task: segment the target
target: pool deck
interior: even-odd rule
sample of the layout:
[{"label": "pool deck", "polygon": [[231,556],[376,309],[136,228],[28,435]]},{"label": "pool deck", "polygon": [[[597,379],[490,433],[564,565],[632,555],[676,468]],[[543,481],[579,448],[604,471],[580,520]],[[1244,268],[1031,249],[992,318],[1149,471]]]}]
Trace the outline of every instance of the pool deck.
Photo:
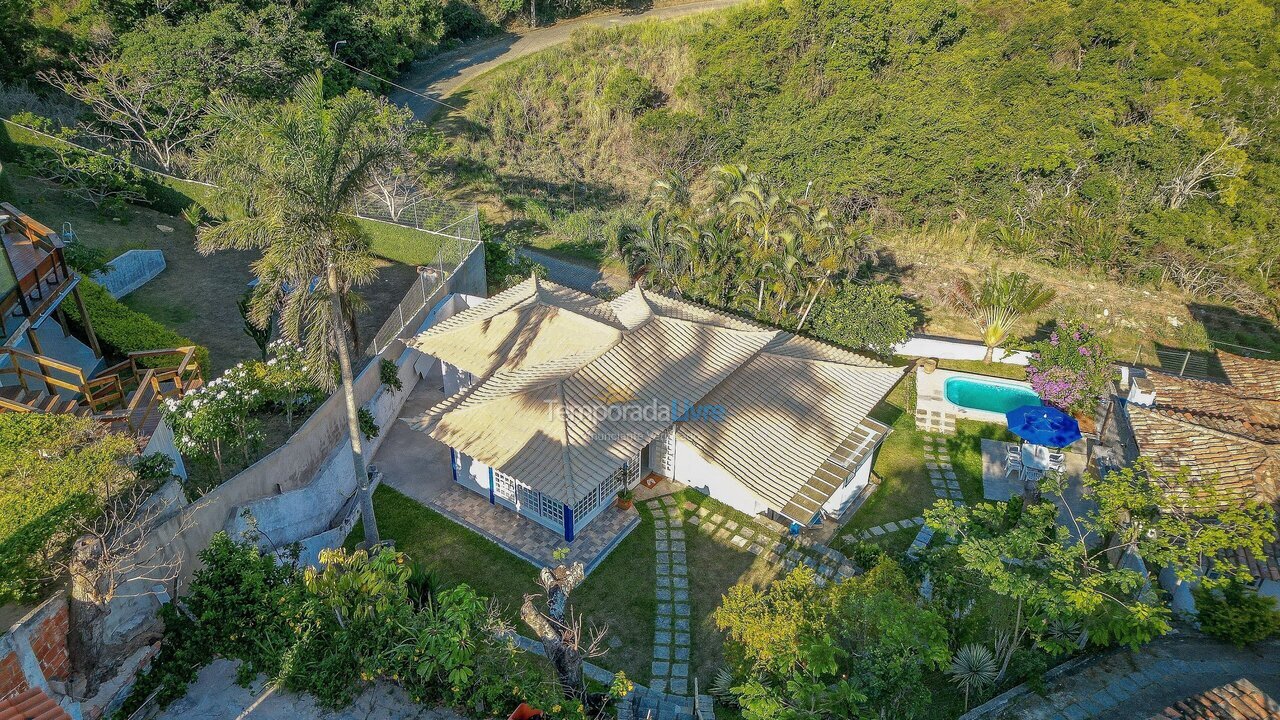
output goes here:
[{"label": "pool deck", "polygon": [[968,419],[1002,425],[1007,425],[1004,414],[959,406],[946,399],[944,388],[947,379],[956,377],[995,384],[1015,386],[1031,391],[1030,383],[1010,379],[990,377],[971,373],[939,369],[929,373],[922,367],[916,369],[917,389],[917,403],[916,412],[918,424],[923,430],[953,434],[955,419]]}]

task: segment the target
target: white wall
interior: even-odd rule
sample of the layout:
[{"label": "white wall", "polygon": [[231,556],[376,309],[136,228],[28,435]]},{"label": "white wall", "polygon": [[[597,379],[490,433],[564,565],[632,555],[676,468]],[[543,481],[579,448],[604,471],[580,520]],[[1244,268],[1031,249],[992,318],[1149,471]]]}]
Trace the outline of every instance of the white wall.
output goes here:
[{"label": "white wall", "polygon": [[836,490],[828,501],[824,504],[823,509],[826,513],[836,516],[842,515],[846,505],[868,484],[874,457],[876,453],[872,452],[865,458],[846,483]]},{"label": "white wall", "polygon": [[766,510],[768,506],[762,499],[733,477],[721,467],[705,458],[696,447],[686,442],[677,431],[675,445],[675,471],[673,479],[698,489],[719,501],[750,515],[756,515]]},{"label": "white wall", "polygon": [[457,480],[460,485],[481,495],[488,501],[490,492],[489,479],[489,466],[455,450],[455,455],[457,466]]},{"label": "white wall", "polygon": [[[982,343],[922,335],[914,335],[904,342],[893,347],[895,354],[907,356],[957,360],[983,360],[986,350]],[[1025,366],[1029,363],[1030,353],[1023,351],[1008,351],[998,348],[992,358],[996,362]]]}]

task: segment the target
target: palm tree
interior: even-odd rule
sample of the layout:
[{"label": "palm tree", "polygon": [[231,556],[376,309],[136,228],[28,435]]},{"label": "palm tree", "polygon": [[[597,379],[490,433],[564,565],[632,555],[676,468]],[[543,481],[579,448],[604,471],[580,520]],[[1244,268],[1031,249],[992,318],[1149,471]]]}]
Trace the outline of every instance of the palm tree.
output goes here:
[{"label": "palm tree", "polygon": [[372,546],[379,541],[362,446],[347,329],[347,308],[356,306],[351,290],[372,280],[376,273],[368,234],[347,212],[374,174],[401,154],[398,144],[387,135],[367,131],[379,111],[379,103],[365,92],[352,92],[326,102],[322,76],[319,72],[298,82],[289,101],[266,112],[240,104],[222,103],[214,116],[225,125],[216,143],[196,161],[200,172],[227,190],[220,195],[243,209],[221,224],[199,228],[196,247],[205,254],[224,249],[259,249],[262,254],[252,267],[261,283],[250,304],[250,320],[265,328],[279,310],[282,335],[302,346],[315,379],[323,387],[332,388],[335,355],[345,399],[352,460],[357,480],[366,544]]},{"label": "palm tree", "polygon": [[1037,311],[1051,302],[1056,294],[1054,290],[1022,273],[1016,272],[1005,274],[993,266],[976,287],[970,280],[963,280],[960,287],[963,302],[967,305],[983,334],[983,340],[986,347],[984,362],[991,362],[994,350],[1004,342],[1017,323],[1024,315]]}]

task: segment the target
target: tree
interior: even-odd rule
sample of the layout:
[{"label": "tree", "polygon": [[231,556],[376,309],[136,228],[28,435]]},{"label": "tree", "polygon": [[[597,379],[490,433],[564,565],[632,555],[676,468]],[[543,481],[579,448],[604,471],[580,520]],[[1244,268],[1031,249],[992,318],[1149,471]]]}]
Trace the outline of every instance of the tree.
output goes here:
[{"label": "tree", "polygon": [[[1169,630],[1169,611],[1145,576],[1123,560],[1127,553],[1136,553],[1149,568],[1168,567],[1181,579],[1197,579],[1208,561],[1225,551],[1243,548],[1257,552],[1274,533],[1274,515],[1268,507],[1254,501],[1230,503],[1214,482],[1192,478],[1189,474],[1166,475],[1142,458],[1134,466],[1097,478],[1086,476],[1085,484],[1096,506],[1087,510],[1068,505],[1069,521],[1059,525],[1059,507],[1053,502],[984,503],[970,507],[939,503],[925,513],[928,525],[959,541],[956,550],[963,564],[994,591],[1017,602],[1017,617],[1001,670],[1002,678],[1013,652],[1029,634],[1043,648],[1060,653],[1074,647],[1058,629],[1078,625],[1088,642],[1102,646],[1121,644],[1136,647]],[[1066,477],[1052,472],[1041,484],[1042,493],[1066,499]],[[1231,563],[1219,563],[1220,578],[1229,578],[1241,570]],[[1200,581],[1212,586],[1226,580],[1205,577]]]},{"label": "tree", "polygon": [[953,658],[947,672],[958,685],[963,689],[965,697],[965,710],[969,707],[970,693],[975,690],[980,691],[994,683],[999,675],[999,666],[993,653],[985,646],[973,642],[960,648]]},{"label": "tree", "polygon": [[566,695],[583,701],[589,706],[599,705],[602,699],[589,697],[583,676],[583,661],[603,654],[602,642],[605,630],[597,630],[589,637],[584,633],[581,617],[574,616],[568,606],[570,594],[586,578],[582,563],[575,563],[571,566],[561,565],[555,568],[543,568],[539,576],[539,582],[544,591],[544,609],[539,609],[535,603],[535,596],[525,595],[520,612],[521,619],[533,630],[543,645],[547,657],[555,669],[561,686]]},{"label": "tree", "polygon": [[833,296],[823,301],[815,313],[813,332],[815,336],[843,346],[869,350],[881,356],[892,355],[894,346],[905,341],[916,322],[906,301],[902,299],[897,288],[887,284],[866,285],[848,282],[840,287]]},{"label": "tree", "polygon": [[229,248],[262,250],[262,256],[253,266],[261,284],[251,303],[251,320],[265,327],[279,309],[281,335],[303,347],[315,381],[323,388],[334,387],[332,370],[335,355],[346,406],[351,458],[356,474],[366,542],[371,546],[379,542],[360,430],[344,305],[353,288],[371,281],[376,273],[368,233],[346,212],[376,170],[392,163],[402,150],[391,141],[361,131],[378,116],[379,104],[371,95],[355,90],[326,102],[323,78],[318,72],[297,84],[288,102],[261,115],[241,103],[222,103],[217,111],[224,130],[213,147],[199,158],[198,169],[221,186],[224,201],[245,211],[216,226],[203,226],[196,237],[199,251],[206,253]]},{"label": "tree", "polygon": [[1241,647],[1263,641],[1280,633],[1280,610],[1274,597],[1260,595],[1257,590],[1237,580],[1216,588],[1197,586],[1193,591],[1197,616],[1201,629],[1208,633]]},{"label": "tree", "polygon": [[996,267],[992,267],[977,285],[966,279],[962,280],[959,286],[961,301],[973,316],[983,334],[983,340],[987,348],[983,362],[991,362],[994,350],[1004,342],[1022,317],[1046,306],[1055,298],[1055,292],[1041,283],[1033,281],[1024,272],[1003,273]]},{"label": "tree", "polygon": [[714,616],[717,627],[726,633],[726,657],[732,665],[737,683],[732,689],[747,720],[787,720],[864,717],[913,717],[929,704],[930,693],[922,678],[925,671],[943,668],[949,656],[944,619],[919,603],[915,589],[894,561],[884,558],[864,575],[819,588],[813,571],[803,567],[759,590],[746,583],[731,587]]},{"label": "tree", "polygon": [[174,78],[156,66],[132,65],[100,52],[72,60],[70,70],[51,70],[38,73],[41,79],[89,106],[93,119],[82,127],[89,134],[104,141],[121,143],[171,171],[186,152],[212,134],[213,129],[201,125],[208,99],[193,80]]},{"label": "tree", "polygon": [[271,340],[272,330],[271,323],[262,328],[250,320],[250,306],[252,298],[252,290],[247,290],[237,301],[237,308],[242,318],[243,330],[246,335],[254,341],[255,345],[259,348],[262,361],[267,361],[267,350]]}]

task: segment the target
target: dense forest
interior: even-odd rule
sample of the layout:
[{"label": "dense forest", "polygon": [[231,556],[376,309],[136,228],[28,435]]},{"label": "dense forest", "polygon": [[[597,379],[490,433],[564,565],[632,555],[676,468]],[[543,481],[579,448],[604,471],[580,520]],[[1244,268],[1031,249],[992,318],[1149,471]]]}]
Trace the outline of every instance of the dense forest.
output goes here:
[{"label": "dense forest", "polygon": [[968,223],[1004,253],[1099,271],[1126,284],[1169,285],[1227,302],[1250,313],[1273,315],[1280,280],[1277,193],[1280,189],[1277,124],[1280,107],[1276,4],[1265,0],[1187,2],[1091,0],[1081,2],[982,0],[770,0],[676,26],[655,26],[579,36],[565,52],[533,58],[483,83],[470,94],[464,116],[473,133],[456,148],[463,165],[503,193],[576,208],[584,196],[642,202],[650,181],[675,171],[697,181],[722,162],[742,163],[775,180],[785,191],[824,199],[841,221],[873,229],[922,227],[926,223]]}]

